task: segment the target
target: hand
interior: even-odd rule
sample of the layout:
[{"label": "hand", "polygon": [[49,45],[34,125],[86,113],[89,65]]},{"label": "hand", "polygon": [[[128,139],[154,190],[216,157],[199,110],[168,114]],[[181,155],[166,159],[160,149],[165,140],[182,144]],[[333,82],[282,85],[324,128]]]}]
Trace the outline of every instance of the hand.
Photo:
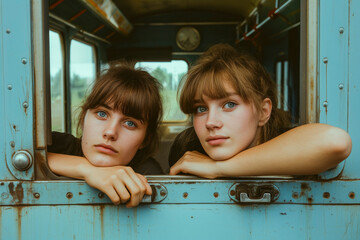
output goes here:
[{"label": "hand", "polygon": [[115,204],[126,203],[126,207],[134,207],[138,205],[141,201],[144,195],[145,194],[150,195],[152,194],[152,190],[145,177],[139,174],[135,173],[131,167],[124,166],[102,167],[97,167],[93,166],[84,173],[85,180],[90,186],[98,189],[106,194],[111,200]]},{"label": "hand", "polygon": [[181,172],[184,173],[195,175],[206,178],[215,178],[220,176],[219,167],[216,161],[196,151],[191,151],[193,152],[187,151],[170,169],[170,175],[175,175]]}]

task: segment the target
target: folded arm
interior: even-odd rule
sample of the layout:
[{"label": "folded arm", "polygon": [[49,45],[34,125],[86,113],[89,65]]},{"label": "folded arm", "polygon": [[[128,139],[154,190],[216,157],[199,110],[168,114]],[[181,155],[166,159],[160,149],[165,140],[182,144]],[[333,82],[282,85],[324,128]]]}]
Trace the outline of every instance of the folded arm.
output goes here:
[{"label": "folded arm", "polygon": [[293,129],[267,142],[241,152],[227,160],[221,161],[215,161],[204,155],[196,152],[187,152],[170,170],[170,174],[187,173],[209,178],[238,176],[261,175],[306,175],[319,173],[334,167],[343,160],[350,154],[352,145],[350,137],[346,132],[338,128],[323,124],[307,124]]},{"label": "folded arm", "polygon": [[139,174],[135,173],[131,167],[124,166],[102,167],[97,167],[89,163],[87,159],[83,157],[53,153],[48,152],[48,163],[51,170],[56,174],[73,178],[84,180],[92,187],[96,188],[105,193],[111,200],[114,204],[118,204],[127,202],[126,207],[133,207],[138,205],[142,199],[144,194],[151,195],[152,191],[145,177]]}]

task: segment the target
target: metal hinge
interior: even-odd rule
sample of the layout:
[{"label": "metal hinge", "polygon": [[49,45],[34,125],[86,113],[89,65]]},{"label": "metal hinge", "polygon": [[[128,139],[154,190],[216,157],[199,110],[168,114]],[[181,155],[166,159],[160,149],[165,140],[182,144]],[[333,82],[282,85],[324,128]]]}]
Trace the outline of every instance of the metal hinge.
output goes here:
[{"label": "metal hinge", "polygon": [[162,201],[166,198],[168,193],[166,187],[161,184],[150,184],[150,185],[152,189],[152,195],[144,195],[144,196],[141,202],[144,203],[158,203]]}]

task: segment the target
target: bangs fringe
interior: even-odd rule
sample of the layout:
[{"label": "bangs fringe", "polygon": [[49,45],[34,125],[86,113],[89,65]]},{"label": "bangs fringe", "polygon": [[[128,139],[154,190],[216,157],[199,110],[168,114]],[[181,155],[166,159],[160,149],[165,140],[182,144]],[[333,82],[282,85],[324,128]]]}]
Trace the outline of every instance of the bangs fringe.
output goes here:
[{"label": "bangs fringe", "polygon": [[109,105],[113,103],[120,103],[113,106],[114,110],[122,112],[125,115],[139,120],[144,122],[148,122],[151,117],[151,109],[153,108],[154,104],[151,97],[151,93],[149,89],[139,87],[136,82],[130,80],[122,83],[116,84],[109,82],[106,84],[98,91],[89,104],[88,108],[95,108],[103,104]]},{"label": "bangs fringe", "polygon": [[248,91],[244,90],[252,87],[250,86],[244,86],[242,83],[246,81],[238,81],[231,71],[227,71],[221,68],[208,69],[208,71],[195,73],[191,74],[188,80],[184,86],[180,98],[180,106],[182,111],[187,114],[193,114],[195,110],[194,107],[194,101],[196,96],[199,96],[201,101],[203,101],[203,97],[204,95],[210,98],[215,99],[219,99],[228,97],[229,95],[225,88],[225,84],[229,84],[234,90],[245,102],[249,102],[249,98]]}]

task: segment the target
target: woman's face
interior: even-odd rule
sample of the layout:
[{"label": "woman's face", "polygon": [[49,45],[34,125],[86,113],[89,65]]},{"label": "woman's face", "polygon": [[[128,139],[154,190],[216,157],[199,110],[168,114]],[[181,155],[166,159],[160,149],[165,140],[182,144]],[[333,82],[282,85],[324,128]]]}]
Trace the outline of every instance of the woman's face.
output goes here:
[{"label": "woman's face", "polygon": [[245,103],[230,84],[225,84],[225,89],[228,94],[228,97],[217,99],[213,99],[204,95],[202,96],[203,102],[199,93],[195,97],[195,112],[193,121],[194,123],[194,128],[203,148],[210,157],[215,160],[225,160],[250,147],[254,146],[260,132],[259,117],[254,105],[255,104]]},{"label": "woman's face", "polygon": [[90,163],[96,166],[106,166],[127,165],[133,158],[145,139],[147,125],[136,119],[123,115],[121,112],[113,110],[113,106],[104,105],[93,109],[89,109],[85,115],[83,127],[82,146],[83,153]]}]

